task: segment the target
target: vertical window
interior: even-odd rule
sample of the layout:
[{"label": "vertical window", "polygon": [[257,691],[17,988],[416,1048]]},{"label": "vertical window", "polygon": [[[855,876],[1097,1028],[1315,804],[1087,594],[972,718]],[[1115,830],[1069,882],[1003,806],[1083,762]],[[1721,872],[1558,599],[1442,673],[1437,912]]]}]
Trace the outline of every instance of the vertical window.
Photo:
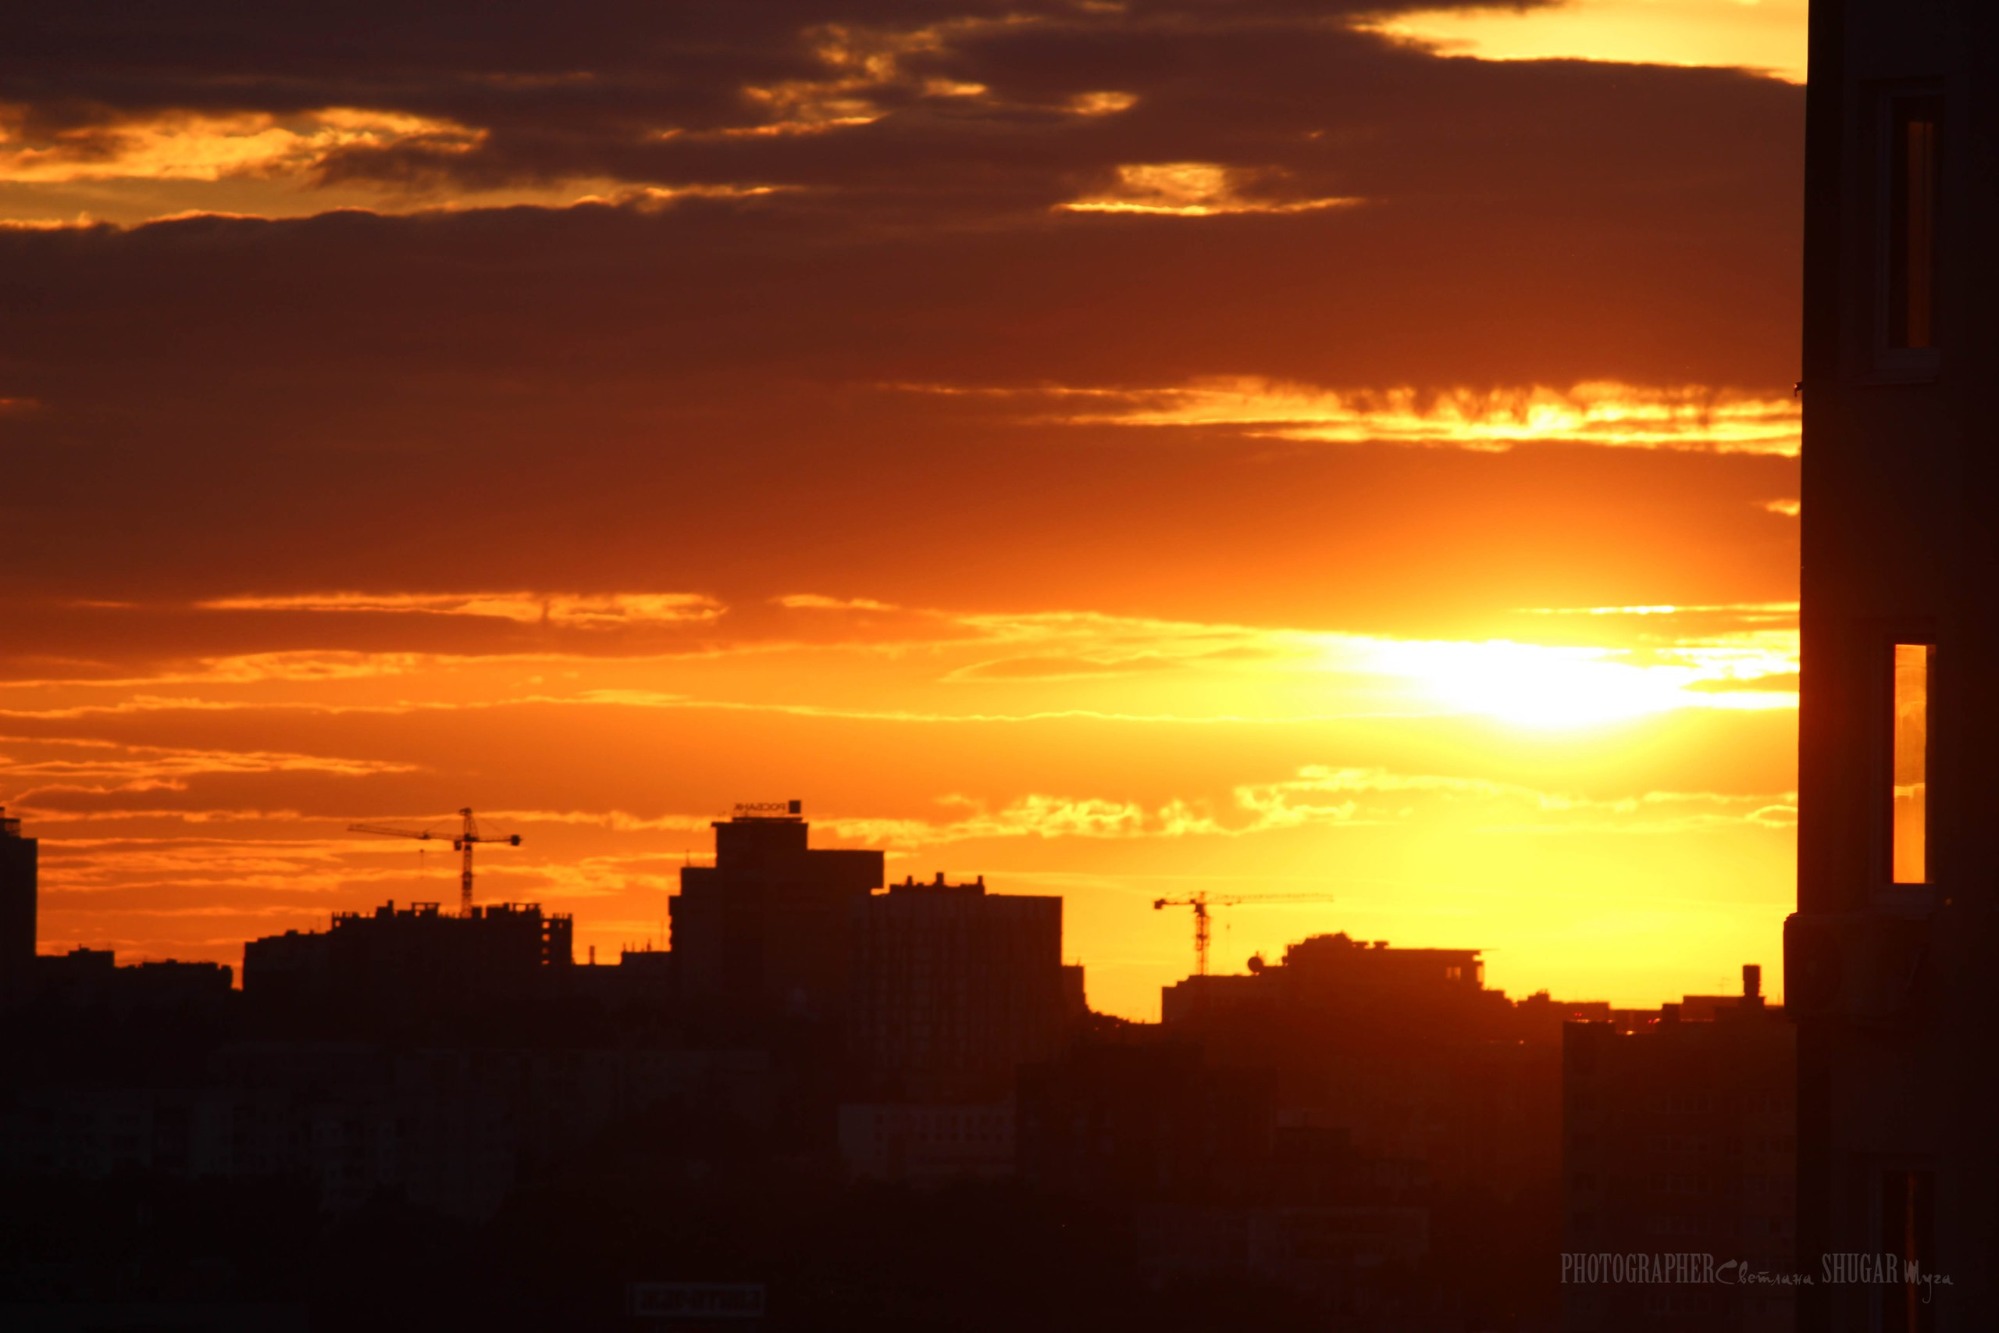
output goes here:
[{"label": "vertical window", "polygon": [[1887,1170],[1881,1176],[1880,1252],[1901,1265],[1900,1280],[1887,1282],[1880,1287],[1878,1328],[1884,1333],[1929,1333],[1934,1327],[1934,1305],[1925,1299],[1927,1278],[1934,1266],[1933,1211],[1934,1175],[1927,1171]]},{"label": "vertical window", "polygon": [[1900,96],[1889,100],[1887,160],[1888,176],[1886,343],[1890,349],[1927,349],[1935,346],[1936,242],[1941,98],[1934,96]]},{"label": "vertical window", "polygon": [[1930,882],[1927,852],[1927,782],[1929,766],[1928,710],[1933,647],[1926,644],[1895,644],[1893,666],[1893,703],[1891,863],[1893,884],[1920,885]]}]

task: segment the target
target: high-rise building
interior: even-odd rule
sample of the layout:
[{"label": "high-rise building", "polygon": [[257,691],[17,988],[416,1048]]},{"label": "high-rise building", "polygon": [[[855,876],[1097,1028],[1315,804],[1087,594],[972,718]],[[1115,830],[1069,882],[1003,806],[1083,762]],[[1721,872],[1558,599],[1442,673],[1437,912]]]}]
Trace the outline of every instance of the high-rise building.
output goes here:
[{"label": "high-rise building", "polygon": [[19,818],[8,818],[0,807],[0,999],[22,990],[29,982],[37,946],[38,864],[38,840],[22,836]]},{"label": "high-rise building", "polygon": [[[1999,950],[1999,839],[1994,838],[1999,721],[1999,453],[1989,384],[1998,365],[1999,103],[1988,87],[1999,70],[1999,6],[1962,0],[1814,0],[1811,8],[1805,235],[1802,653],[1798,909],[1787,925],[1786,1004],[1798,1022],[1799,1262],[1815,1283],[1799,1290],[1799,1329],[1848,1333],[1999,1328],[1999,1140],[1994,1139],[1993,958]],[[1870,1281],[1866,1270],[1834,1271],[1844,1256],[1886,1254],[1907,1280]]]},{"label": "high-rise building", "polygon": [[1062,902],[1060,897],[988,894],[983,881],[949,885],[940,873],[934,883],[905,882],[855,904],[853,985],[848,1013],[848,1047],[862,1095],[875,1100],[930,1102],[992,1102],[1011,1098],[1019,1066],[1053,1057],[1062,1037],[1066,1004],[1061,950]]},{"label": "high-rise building", "polygon": [[713,866],[687,866],[680,873],[680,893],[670,901],[671,945],[681,995],[693,1014],[704,1019],[838,1021],[848,995],[852,910],[885,880],[882,851],[812,849],[797,801],[775,806],[742,806],[730,820],[715,822],[716,854]]}]

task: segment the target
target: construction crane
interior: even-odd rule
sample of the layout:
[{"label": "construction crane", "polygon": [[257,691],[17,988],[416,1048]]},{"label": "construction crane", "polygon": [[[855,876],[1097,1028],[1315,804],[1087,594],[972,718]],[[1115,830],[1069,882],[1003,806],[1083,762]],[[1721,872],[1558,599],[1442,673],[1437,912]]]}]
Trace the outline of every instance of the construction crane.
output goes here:
[{"label": "construction crane", "polygon": [[1208,975],[1208,959],[1210,943],[1210,908],[1243,904],[1284,903],[1328,903],[1334,901],[1330,895],[1210,895],[1202,890],[1183,898],[1160,898],[1153,903],[1154,911],[1174,906],[1190,906],[1193,910],[1197,975]]},{"label": "construction crane", "polygon": [[451,837],[453,850],[461,854],[460,890],[460,915],[468,917],[472,914],[474,870],[474,847],[481,843],[500,843],[518,847],[522,840],[519,834],[505,835],[480,834],[471,808],[462,808],[457,812],[462,822],[462,828],[454,834],[446,834],[427,829],[418,830],[370,824],[353,824],[348,827],[349,832],[427,840]]}]

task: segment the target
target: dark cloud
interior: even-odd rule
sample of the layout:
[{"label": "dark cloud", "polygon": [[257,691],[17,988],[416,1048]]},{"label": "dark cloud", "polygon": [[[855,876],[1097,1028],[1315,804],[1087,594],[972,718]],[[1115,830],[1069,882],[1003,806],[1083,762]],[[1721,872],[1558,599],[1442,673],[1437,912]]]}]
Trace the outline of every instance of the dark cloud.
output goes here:
[{"label": "dark cloud", "polygon": [[[955,606],[1076,604],[1378,624],[1572,600],[1726,600],[1785,594],[1796,527],[1753,507],[1793,488],[1788,462],[1553,454],[1534,460],[1319,451],[1209,429],[1161,437],[1039,421],[1004,399],[911,394],[893,385],[1167,387],[1201,375],[1254,375],[1325,385],[1709,384],[1769,389],[1793,380],[1799,89],[1726,71],[1441,59],[1344,28],[1345,5],[781,6],[340,7],[27,5],[0,57],[0,78],[34,135],[173,109],[290,111],[362,105],[489,130],[476,152],[444,154],[422,140],[328,158],[323,176],[455,188],[532,178],[783,187],[763,196],[262,221],[217,218],[0,235],[0,397],[39,405],[0,417],[0,558],[16,596],[182,603],[222,593],[345,588],[689,589],[745,606],[784,592],[821,592]],[[1195,218],[1063,213],[1054,206],[1116,188],[1120,165],[1214,163],[1254,204],[1358,196],[1353,208]],[[792,82],[863,100],[873,120],[809,134],[719,135],[797,113],[742,91]],[[212,633],[195,617],[173,651],[293,649],[312,636],[281,617]],[[117,628],[36,612],[114,659]],[[376,647],[409,635],[342,617],[346,640]],[[1130,94],[1127,109],[1081,115],[1071,100],[1093,91]],[[828,23],[880,61],[826,55]]]}]

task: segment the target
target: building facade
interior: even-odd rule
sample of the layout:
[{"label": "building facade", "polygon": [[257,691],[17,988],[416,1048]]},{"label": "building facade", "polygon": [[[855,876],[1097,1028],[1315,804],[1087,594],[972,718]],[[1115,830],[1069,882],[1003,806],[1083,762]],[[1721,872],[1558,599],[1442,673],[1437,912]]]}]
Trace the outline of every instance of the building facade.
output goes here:
[{"label": "building facade", "polygon": [[680,873],[680,893],[670,901],[671,943],[682,1000],[693,1013],[707,1020],[761,1025],[773,1020],[838,1022],[849,991],[850,920],[854,905],[884,883],[883,852],[809,848],[809,827],[794,802],[782,813],[747,806],[727,821],[715,821],[716,852],[713,866],[686,866]]},{"label": "building facade", "polygon": [[987,894],[984,883],[947,884],[941,873],[933,884],[908,881],[856,903],[853,925],[854,967],[848,1018],[848,1049],[863,1095],[871,1099],[956,1103],[998,1102],[1012,1097],[1018,1067],[1054,1056],[1065,1026],[1064,970],[1061,961],[1062,901],[1059,897]]},{"label": "building facade", "polygon": [[38,879],[38,840],[23,836],[19,819],[7,817],[0,807],[0,1001],[27,987],[37,948]]},{"label": "building facade", "polygon": [[[1972,0],[1813,0],[1807,114],[1799,877],[1797,911],[1786,927],[1786,1003],[1798,1022],[1799,1264],[1816,1282],[1800,1290],[1799,1328],[1854,1333],[1999,1328],[1999,1156],[1993,1139],[1990,958],[1999,944],[1999,842],[1992,837],[1999,713],[1990,685],[1999,675],[1999,441],[1989,400],[1999,282],[1991,239],[1999,222],[1999,102],[1986,85],[1999,57],[1999,8]],[[1902,1280],[1826,1280],[1846,1255],[1892,1255]]]}]

